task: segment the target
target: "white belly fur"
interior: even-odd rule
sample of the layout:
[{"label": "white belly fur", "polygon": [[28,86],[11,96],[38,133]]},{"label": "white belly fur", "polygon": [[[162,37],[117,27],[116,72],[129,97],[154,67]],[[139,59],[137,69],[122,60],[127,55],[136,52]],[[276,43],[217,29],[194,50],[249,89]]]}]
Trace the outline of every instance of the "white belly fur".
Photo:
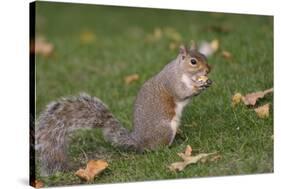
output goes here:
[{"label": "white belly fur", "polygon": [[172,119],[170,125],[171,123],[171,128],[173,132],[173,136],[171,142],[170,140],[170,144],[172,143],[177,131],[177,129],[180,123],[182,113],[183,109],[187,104],[189,101],[190,100],[186,100],[181,102],[176,102],[175,112],[175,116]]},{"label": "white belly fur", "polygon": [[[187,104],[189,101],[189,99],[186,100],[181,102],[175,102],[176,106],[175,109],[175,115],[172,119],[170,125],[171,123],[171,128],[173,132],[173,136],[171,142],[170,140],[170,144],[172,143],[176,134],[178,126],[179,126],[181,118],[181,116],[183,109]],[[192,83],[190,79],[187,75],[183,74],[181,78],[181,82],[184,83],[187,88],[192,88]]]}]

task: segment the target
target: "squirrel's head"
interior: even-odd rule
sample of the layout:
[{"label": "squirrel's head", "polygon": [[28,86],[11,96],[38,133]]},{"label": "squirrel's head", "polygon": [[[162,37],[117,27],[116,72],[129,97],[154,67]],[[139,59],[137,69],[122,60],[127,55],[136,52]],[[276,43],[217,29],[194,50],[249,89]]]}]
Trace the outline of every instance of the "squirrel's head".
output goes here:
[{"label": "squirrel's head", "polygon": [[212,81],[206,77],[209,72],[211,71],[211,67],[207,64],[207,59],[204,55],[197,51],[198,50],[194,47],[188,48],[186,46],[182,45],[180,48],[178,57],[177,57],[179,65],[180,65],[181,72],[182,72],[190,79],[196,82],[201,78],[204,77],[207,79],[203,81],[204,87],[205,88],[209,87],[211,85]]}]

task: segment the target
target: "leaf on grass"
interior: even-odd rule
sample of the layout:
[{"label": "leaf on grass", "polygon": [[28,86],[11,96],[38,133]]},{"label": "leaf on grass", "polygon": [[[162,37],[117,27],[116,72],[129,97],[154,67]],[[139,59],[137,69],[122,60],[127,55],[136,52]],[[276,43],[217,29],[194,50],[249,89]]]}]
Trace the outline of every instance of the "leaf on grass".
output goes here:
[{"label": "leaf on grass", "polygon": [[157,28],[159,27],[155,28],[154,29],[152,34],[148,34],[146,38],[147,41],[150,42],[154,42],[158,41],[162,38],[163,34],[162,30],[160,29],[162,28]]},{"label": "leaf on grass", "polygon": [[[154,42],[158,41],[163,38],[169,39],[169,40],[174,43],[170,43],[172,44],[177,44],[182,41],[182,37],[180,33],[176,31],[177,30],[171,27],[167,27],[163,28],[155,27],[157,28],[154,28],[153,32],[147,35],[146,40],[146,41],[150,42]],[[175,45],[171,45],[169,47],[172,51]]]},{"label": "leaf on grass", "polygon": [[91,31],[83,31],[82,33],[81,31],[80,38],[80,42],[83,44],[89,44],[93,43],[96,39],[96,35]]},{"label": "leaf on grass", "polygon": [[223,58],[227,59],[231,59],[232,57],[232,55],[229,51],[223,50],[222,53]]},{"label": "leaf on grass", "polygon": [[124,80],[127,85],[130,84],[135,81],[139,80],[139,75],[137,74],[131,74],[133,75],[129,75],[124,78]]},{"label": "leaf on grass", "polygon": [[261,91],[248,94],[245,95],[242,99],[245,105],[250,105],[254,106],[256,104],[257,100],[262,98],[266,95],[273,92],[273,88],[271,88],[264,91]]},{"label": "leaf on grass", "polygon": [[232,98],[232,105],[234,106],[241,102],[242,100],[245,105],[249,105],[253,106],[256,105],[257,100],[262,98],[266,95],[273,92],[273,88],[271,88],[264,91],[261,91],[247,94],[244,96],[240,93],[235,93]]},{"label": "leaf on grass", "polygon": [[258,117],[264,119],[269,117],[269,103],[268,103],[264,105],[254,109]]},{"label": "leaf on grass", "polygon": [[235,93],[232,98],[232,106],[235,106],[240,103],[243,97],[241,93]]},{"label": "leaf on grass", "polygon": [[215,39],[210,42],[204,41],[199,45],[199,52],[203,54],[207,57],[208,57],[214,54],[219,48],[219,40]]},{"label": "leaf on grass", "polygon": [[75,175],[81,179],[81,180],[88,181],[92,180],[99,174],[108,167],[108,163],[106,161],[102,160],[90,160],[87,164],[86,169],[81,169],[81,168],[77,171],[76,171]]},{"label": "leaf on grass", "polygon": [[192,147],[189,145],[187,145],[187,146],[184,153],[185,156],[191,156],[192,152]]},{"label": "leaf on grass", "polygon": [[171,27],[167,27],[163,29],[164,35],[169,39],[175,42],[178,42],[182,41],[182,37],[180,33],[176,31],[177,30]]},{"label": "leaf on grass", "polygon": [[44,37],[37,37],[35,40],[35,48],[34,50],[35,54],[41,54],[41,55],[46,57],[50,56],[53,52],[54,48],[54,45],[46,40]]},{"label": "leaf on grass", "polygon": [[42,188],[44,185],[42,181],[38,180],[34,180],[34,182],[32,184],[33,187],[38,188]]},{"label": "leaf on grass", "polygon": [[175,42],[171,42],[169,45],[169,49],[172,51],[176,49],[178,49],[179,46],[180,45]]},{"label": "leaf on grass", "polygon": [[176,162],[169,165],[168,168],[172,171],[182,171],[187,165],[192,164],[198,163],[200,161],[205,162],[207,158],[208,157],[212,155],[216,154],[216,152],[212,153],[202,153],[195,156],[192,156],[192,150],[191,146],[188,145],[186,148],[184,153],[178,153],[178,157],[179,156],[184,160],[181,162]]},{"label": "leaf on grass", "polygon": [[212,157],[211,157],[209,161],[213,162],[216,161],[217,161],[223,158],[222,157],[221,155],[216,155]]}]

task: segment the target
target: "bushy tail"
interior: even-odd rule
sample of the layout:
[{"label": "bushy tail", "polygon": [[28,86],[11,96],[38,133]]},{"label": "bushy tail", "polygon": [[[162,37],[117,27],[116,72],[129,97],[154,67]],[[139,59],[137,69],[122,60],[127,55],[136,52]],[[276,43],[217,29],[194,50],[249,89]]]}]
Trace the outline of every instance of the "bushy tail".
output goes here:
[{"label": "bushy tail", "polygon": [[86,94],[82,94],[78,97],[64,98],[55,102],[50,103],[42,113],[37,121],[35,134],[36,144],[36,149],[39,159],[41,174],[42,176],[51,174],[57,171],[64,171],[69,168],[67,154],[67,149],[70,133],[78,129],[89,128],[101,128],[103,132],[104,137],[115,146],[121,147],[127,149],[137,149],[137,144],[131,136],[129,131],[123,127],[119,121],[115,118],[104,103],[96,97],[92,97]]}]

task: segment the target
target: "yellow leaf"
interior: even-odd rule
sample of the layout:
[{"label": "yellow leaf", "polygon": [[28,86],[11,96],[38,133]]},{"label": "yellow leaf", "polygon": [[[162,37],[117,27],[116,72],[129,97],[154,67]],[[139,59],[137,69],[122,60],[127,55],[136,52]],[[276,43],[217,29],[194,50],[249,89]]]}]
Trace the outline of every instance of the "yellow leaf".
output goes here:
[{"label": "yellow leaf", "polygon": [[124,78],[124,80],[127,85],[130,84],[135,81],[139,80],[139,75],[137,74],[131,74],[133,75],[129,75]]},{"label": "yellow leaf", "polygon": [[170,27],[166,27],[165,29],[164,27],[164,32],[165,36],[175,42],[179,42],[182,41],[182,37],[175,29]]},{"label": "yellow leaf", "polygon": [[222,56],[226,59],[231,59],[232,58],[232,54],[230,52],[223,50],[222,52]]},{"label": "yellow leaf", "polygon": [[156,27],[155,29],[154,27],[153,33],[147,35],[146,40],[149,42],[154,42],[158,41],[162,38],[163,34],[162,30],[161,29],[161,28]]},{"label": "yellow leaf", "polygon": [[241,93],[237,93],[233,95],[232,100],[232,106],[234,106],[240,103],[242,99],[242,97],[243,97]]},{"label": "yellow leaf", "polygon": [[212,40],[210,44],[213,51],[216,52],[219,48],[219,40],[217,39],[213,39],[215,40]]},{"label": "yellow leaf", "polygon": [[178,44],[174,42],[171,42],[169,45],[169,49],[173,51],[174,50],[178,48]]},{"label": "yellow leaf", "polygon": [[106,161],[102,160],[90,160],[87,164],[86,169],[81,169],[81,167],[78,171],[74,174],[82,180],[87,181],[93,180],[95,176],[96,176],[108,167],[108,163]]},{"label": "yellow leaf", "polygon": [[257,114],[258,117],[264,119],[268,117],[269,117],[269,103],[268,103],[264,105],[254,109]]},{"label": "yellow leaf", "polygon": [[92,43],[96,40],[96,36],[93,32],[89,31],[83,31],[80,35],[80,40],[82,44],[88,44]]}]

